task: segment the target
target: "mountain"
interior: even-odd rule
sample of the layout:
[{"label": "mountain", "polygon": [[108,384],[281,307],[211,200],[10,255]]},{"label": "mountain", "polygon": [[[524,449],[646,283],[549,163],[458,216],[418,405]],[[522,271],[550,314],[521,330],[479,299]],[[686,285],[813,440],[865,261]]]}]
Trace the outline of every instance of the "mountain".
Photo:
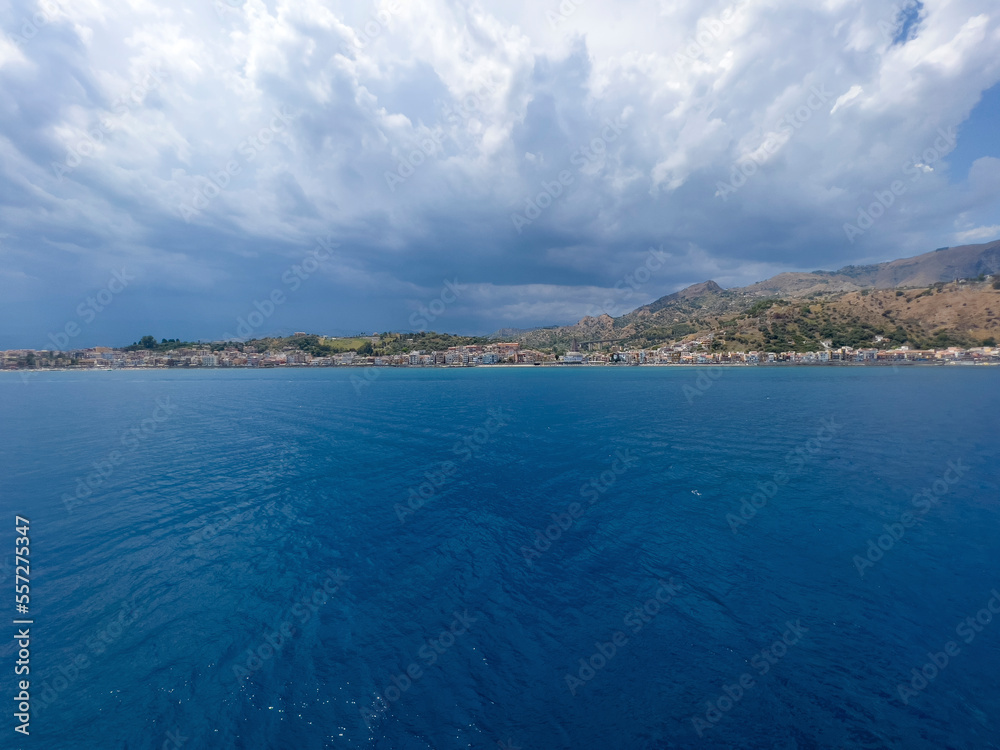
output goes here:
[{"label": "mountain", "polygon": [[992,275],[1000,272],[1000,240],[989,243],[942,249],[911,258],[878,264],[871,285],[876,288],[915,287],[959,279],[976,277],[981,274]]},{"label": "mountain", "polygon": [[710,338],[715,348],[726,346],[732,349],[766,347],[816,349],[828,338],[836,345],[874,345],[876,336],[898,345],[977,345],[999,333],[1000,292],[983,279],[1000,273],[1000,240],[991,243],[939,249],[919,256],[863,266],[848,266],[832,272],[784,273],[746,287],[724,289],[712,280],[695,284],[616,318],[606,315],[586,317],[574,325],[524,331],[513,337],[530,347],[569,348],[574,340],[582,347],[651,346],[697,338]]},{"label": "mountain", "polygon": [[990,243],[944,248],[913,257],[869,265],[847,266],[835,272],[819,271],[808,273],[784,273],[741,289],[749,294],[784,297],[804,297],[815,293],[856,291],[864,288],[891,289],[906,287],[923,287],[936,283],[1000,273],[1000,240]]},{"label": "mountain", "polygon": [[692,285],[674,293],[661,298],[647,307],[653,312],[667,306],[672,303],[684,300],[696,300],[711,295],[720,293],[725,290],[715,282],[711,280]]}]

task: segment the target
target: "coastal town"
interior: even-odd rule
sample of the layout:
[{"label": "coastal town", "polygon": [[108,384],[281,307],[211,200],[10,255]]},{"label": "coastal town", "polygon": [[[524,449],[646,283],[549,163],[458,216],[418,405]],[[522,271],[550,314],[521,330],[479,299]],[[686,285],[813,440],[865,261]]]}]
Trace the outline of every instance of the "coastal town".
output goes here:
[{"label": "coastal town", "polygon": [[[965,349],[957,347],[937,349],[834,347],[825,341],[823,350],[807,352],[767,352],[763,351],[731,352],[710,351],[710,339],[702,339],[655,348],[591,351],[576,351],[577,347],[563,353],[550,353],[522,348],[516,341],[450,347],[441,351],[413,350],[401,354],[363,355],[351,350],[325,356],[315,356],[292,345],[274,349],[230,342],[178,346],[164,350],[98,347],[62,351],[23,349],[0,351],[0,370],[173,368],[378,367],[565,366],[662,365],[805,365],[987,364],[1000,364],[1000,347],[986,346]],[[366,339],[377,346],[380,337],[373,336]]]}]

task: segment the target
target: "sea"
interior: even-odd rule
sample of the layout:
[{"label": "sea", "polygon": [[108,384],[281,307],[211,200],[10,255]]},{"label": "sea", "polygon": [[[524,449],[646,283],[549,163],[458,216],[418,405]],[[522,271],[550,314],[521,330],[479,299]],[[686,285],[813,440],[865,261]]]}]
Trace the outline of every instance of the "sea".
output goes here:
[{"label": "sea", "polygon": [[[1000,734],[1000,367],[646,367],[312,368],[0,373],[0,601],[6,634],[0,641],[1,747],[79,750],[193,750],[200,748],[495,750],[722,748],[999,748]],[[16,550],[30,549],[27,612],[15,611]],[[27,736],[16,729],[21,679],[30,682]],[[27,627],[27,671],[16,675]]]}]

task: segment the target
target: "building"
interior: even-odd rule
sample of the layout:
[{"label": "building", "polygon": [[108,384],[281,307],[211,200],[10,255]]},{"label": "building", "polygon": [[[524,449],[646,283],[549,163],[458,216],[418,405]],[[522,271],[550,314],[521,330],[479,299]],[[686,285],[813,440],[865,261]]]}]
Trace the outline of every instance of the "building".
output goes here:
[{"label": "building", "polygon": [[520,344],[516,342],[502,342],[495,345],[496,352],[499,355],[500,361],[517,361],[518,353],[520,349]]}]

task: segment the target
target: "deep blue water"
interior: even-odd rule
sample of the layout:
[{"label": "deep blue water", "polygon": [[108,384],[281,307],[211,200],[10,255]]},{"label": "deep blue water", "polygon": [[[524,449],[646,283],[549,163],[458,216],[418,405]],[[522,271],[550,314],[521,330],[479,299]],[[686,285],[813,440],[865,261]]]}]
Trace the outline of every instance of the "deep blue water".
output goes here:
[{"label": "deep blue water", "polygon": [[[127,749],[183,748],[524,748],[1000,748],[1000,615],[990,614],[991,590],[1000,589],[1000,370],[985,368],[740,368],[712,378],[701,368],[480,369],[384,370],[358,388],[358,370],[131,372],[0,374],[0,540],[4,618],[13,614],[14,513],[30,518],[33,718],[28,741],[12,731],[14,644],[2,638],[3,747]],[[920,691],[898,691],[951,640],[954,654]],[[428,475],[423,506],[403,512]],[[95,486],[89,497],[75,497],[88,474]]]}]

